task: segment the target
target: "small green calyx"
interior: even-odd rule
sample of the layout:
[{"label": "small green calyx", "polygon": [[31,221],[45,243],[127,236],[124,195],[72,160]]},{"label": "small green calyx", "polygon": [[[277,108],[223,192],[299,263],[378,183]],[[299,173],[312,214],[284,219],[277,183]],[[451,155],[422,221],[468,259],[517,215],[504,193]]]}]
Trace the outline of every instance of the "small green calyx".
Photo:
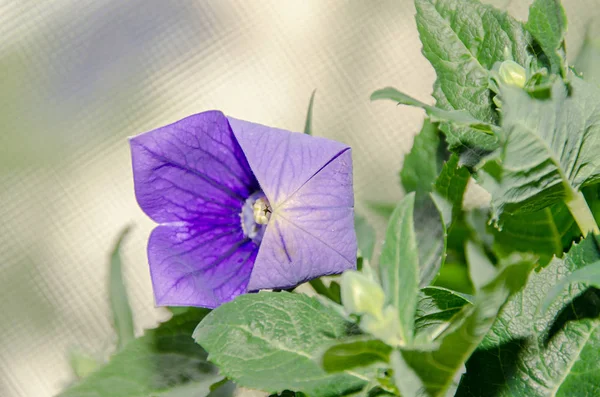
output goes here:
[{"label": "small green calyx", "polygon": [[499,69],[499,74],[501,81],[505,84],[521,88],[525,86],[527,79],[527,74],[525,68],[513,61],[509,60],[502,62]]}]

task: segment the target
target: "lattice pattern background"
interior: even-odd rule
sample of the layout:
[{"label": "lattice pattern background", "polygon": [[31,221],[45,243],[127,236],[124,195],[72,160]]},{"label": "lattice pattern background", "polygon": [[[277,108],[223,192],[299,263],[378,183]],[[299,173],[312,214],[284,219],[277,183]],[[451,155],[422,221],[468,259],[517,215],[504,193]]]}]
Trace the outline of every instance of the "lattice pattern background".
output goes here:
[{"label": "lattice pattern background", "polygon": [[[370,92],[390,84],[428,102],[435,72],[421,55],[412,0],[376,1],[242,1],[78,0],[34,1],[0,0],[0,315],[0,395],[4,397],[48,397],[57,393],[71,378],[66,352],[73,347],[103,355],[112,344],[106,285],[108,251],[120,229],[128,223],[136,226],[125,246],[126,279],[139,333],[167,315],[154,307],[144,247],[153,224],[139,210],[134,199],[127,137],[207,109],[220,109],[234,117],[297,131],[302,130],[310,92],[317,89],[314,119],[315,134],[343,141],[353,146],[356,196],[359,209],[366,200],[393,200],[402,196],[397,173],[423,118],[421,111],[383,102],[369,103]],[[571,56],[575,55],[589,19],[598,13],[599,0],[564,0],[569,18],[569,41]],[[509,9],[516,17],[525,18],[530,1],[492,1]]]}]

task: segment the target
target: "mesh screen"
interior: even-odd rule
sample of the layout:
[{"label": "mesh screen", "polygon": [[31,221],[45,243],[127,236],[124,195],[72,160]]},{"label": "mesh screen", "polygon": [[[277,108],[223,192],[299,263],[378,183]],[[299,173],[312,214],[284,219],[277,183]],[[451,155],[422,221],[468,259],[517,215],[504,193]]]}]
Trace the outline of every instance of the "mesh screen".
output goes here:
[{"label": "mesh screen", "polygon": [[[296,131],[302,130],[311,90],[317,89],[314,113],[314,134],[344,141],[353,147],[357,207],[363,209],[365,200],[395,200],[402,196],[397,173],[422,120],[423,112],[388,102],[369,103],[370,92],[390,84],[430,103],[434,71],[421,54],[412,1],[196,1],[167,2],[156,0],[58,0],[49,2],[0,0],[0,309],[0,396],[46,397],[54,395],[72,379],[66,352],[74,348],[105,356],[113,342],[107,296],[108,251],[121,228],[130,223],[136,227],[124,247],[125,273],[138,334],[167,316],[154,307],[145,250],[152,225],[135,203],[127,137],[208,109],[218,109],[234,117]],[[587,23],[600,4],[598,0],[564,0],[569,18],[569,44],[574,55]],[[493,1],[524,19],[529,1]]]}]

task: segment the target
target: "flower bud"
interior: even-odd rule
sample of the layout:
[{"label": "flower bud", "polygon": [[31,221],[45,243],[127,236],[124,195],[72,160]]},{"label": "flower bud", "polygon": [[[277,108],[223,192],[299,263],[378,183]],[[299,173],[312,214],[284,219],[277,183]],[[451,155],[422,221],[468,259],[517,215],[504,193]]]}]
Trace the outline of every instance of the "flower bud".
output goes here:
[{"label": "flower bud", "polygon": [[499,74],[500,78],[503,83],[517,87],[522,88],[524,87],[527,79],[526,74],[526,70],[520,65],[513,61],[508,60],[501,63],[499,70]]},{"label": "flower bud", "polygon": [[341,296],[343,305],[348,313],[359,314],[364,314],[368,313],[379,316],[383,308],[385,297],[384,292],[379,284],[372,279],[361,273],[356,271],[347,271],[343,273],[341,283]]}]

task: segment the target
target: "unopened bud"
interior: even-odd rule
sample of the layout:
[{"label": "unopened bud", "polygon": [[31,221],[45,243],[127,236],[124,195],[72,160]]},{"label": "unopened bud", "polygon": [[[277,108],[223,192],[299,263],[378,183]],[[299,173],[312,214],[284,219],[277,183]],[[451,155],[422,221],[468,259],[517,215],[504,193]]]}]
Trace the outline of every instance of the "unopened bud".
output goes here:
[{"label": "unopened bud", "polygon": [[377,282],[361,273],[356,271],[347,271],[343,273],[341,283],[341,296],[343,305],[348,313],[359,314],[363,314],[370,313],[374,315],[379,315],[383,307],[385,299],[385,294],[381,287]]},{"label": "unopened bud", "polygon": [[527,79],[526,74],[526,70],[522,66],[515,62],[510,60],[502,62],[499,69],[499,75],[502,82],[506,84],[522,88],[524,87]]}]

